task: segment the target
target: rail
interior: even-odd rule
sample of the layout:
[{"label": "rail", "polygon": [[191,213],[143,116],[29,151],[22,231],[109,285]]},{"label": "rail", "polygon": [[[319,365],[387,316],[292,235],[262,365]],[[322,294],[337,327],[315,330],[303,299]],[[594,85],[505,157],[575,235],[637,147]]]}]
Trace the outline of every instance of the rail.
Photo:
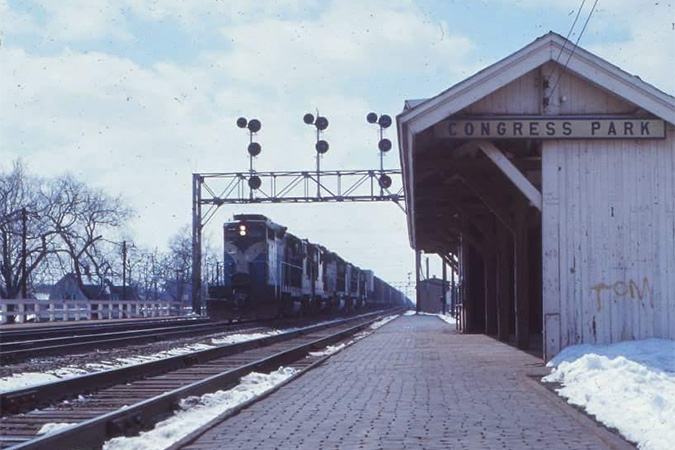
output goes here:
[{"label": "rail", "polygon": [[188,312],[180,302],[127,300],[56,300],[0,299],[0,324],[50,321],[93,320],[156,317],[183,315]]}]

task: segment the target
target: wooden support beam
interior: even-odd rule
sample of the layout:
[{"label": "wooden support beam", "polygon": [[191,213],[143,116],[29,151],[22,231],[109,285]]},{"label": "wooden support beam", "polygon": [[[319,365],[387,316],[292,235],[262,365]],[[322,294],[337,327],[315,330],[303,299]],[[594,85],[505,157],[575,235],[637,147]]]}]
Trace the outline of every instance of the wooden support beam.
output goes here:
[{"label": "wooden support beam", "polygon": [[530,322],[529,318],[530,298],[528,274],[529,264],[528,252],[529,248],[528,237],[528,214],[527,205],[523,204],[518,207],[516,215],[516,229],[514,245],[515,251],[515,302],[516,324],[516,343],[519,349],[527,349],[529,345]]},{"label": "wooden support beam", "polygon": [[510,325],[511,295],[513,287],[510,277],[510,265],[512,260],[509,256],[509,242],[513,237],[503,226],[497,226],[497,275],[498,339],[503,342],[508,342],[510,335]]},{"label": "wooden support beam", "polygon": [[476,196],[482,201],[489,210],[493,212],[498,219],[511,231],[515,233],[515,223],[509,211],[503,207],[500,203],[495,200],[493,195],[485,189],[485,187],[479,182],[470,177],[465,176],[461,176],[463,181],[469,189],[473,191]]},{"label": "wooden support beam", "polygon": [[500,169],[538,210],[542,212],[542,194],[522,173],[492,142],[486,141],[479,141],[478,146],[484,154],[494,162]]},{"label": "wooden support beam", "polygon": [[496,335],[498,330],[497,286],[497,253],[495,249],[496,245],[496,234],[494,228],[494,218],[488,223],[484,223],[485,227],[483,231],[486,237],[485,242],[485,253],[483,254],[484,264],[484,287],[485,303],[484,307],[485,311],[485,333],[489,335]]}]

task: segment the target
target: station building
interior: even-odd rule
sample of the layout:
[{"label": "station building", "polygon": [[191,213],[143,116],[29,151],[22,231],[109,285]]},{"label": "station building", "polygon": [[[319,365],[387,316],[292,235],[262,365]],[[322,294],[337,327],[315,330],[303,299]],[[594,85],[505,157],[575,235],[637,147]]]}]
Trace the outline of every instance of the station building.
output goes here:
[{"label": "station building", "polygon": [[439,254],[458,274],[465,332],[493,334],[503,341],[512,340],[521,348],[542,346],[547,361],[566,346],[584,343],[606,343],[655,337],[675,339],[675,98],[552,32],[432,98],[406,101],[404,111],[396,117],[407,207],[409,239],[414,250]]}]

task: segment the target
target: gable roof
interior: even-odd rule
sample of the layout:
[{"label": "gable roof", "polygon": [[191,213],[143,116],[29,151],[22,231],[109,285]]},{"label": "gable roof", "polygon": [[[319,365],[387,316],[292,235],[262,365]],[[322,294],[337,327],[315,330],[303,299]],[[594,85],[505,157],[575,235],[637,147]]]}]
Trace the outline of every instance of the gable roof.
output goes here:
[{"label": "gable roof", "polygon": [[415,249],[415,204],[411,187],[414,143],[415,135],[475,103],[488,95],[547,63],[559,61],[567,61],[565,70],[606,90],[612,92],[615,96],[633,104],[675,126],[675,97],[669,95],[601,58],[575,45],[557,33],[549,32],[516,52],[431,98],[424,100],[417,99],[406,101],[403,111],[397,115],[397,128],[404,188],[407,207],[409,240]]},{"label": "gable roof", "polygon": [[638,106],[675,126],[675,97],[669,95],[601,58],[573,44],[557,33],[549,32],[523,48],[433,97],[423,101],[413,100],[406,102],[404,111],[398,115],[399,131],[405,123],[414,134],[421,131],[474,103],[489,94],[548,62],[567,61],[567,70],[591,82],[611,91],[616,95]]}]

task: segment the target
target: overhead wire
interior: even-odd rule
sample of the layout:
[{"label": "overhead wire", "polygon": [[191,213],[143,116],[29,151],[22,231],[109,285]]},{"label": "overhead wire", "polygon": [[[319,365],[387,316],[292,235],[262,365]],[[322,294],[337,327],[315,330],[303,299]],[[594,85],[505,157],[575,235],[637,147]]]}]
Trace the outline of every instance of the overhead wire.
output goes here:
[{"label": "overhead wire", "polygon": [[[580,15],[580,14],[584,7],[586,0],[582,0],[580,7],[578,8],[577,13],[573,22],[566,36],[565,41],[560,49],[555,61],[557,64],[559,60],[566,45],[569,40],[570,36],[572,33]],[[553,67],[547,76],[546,79],[550,78],[554,71]]]},{"label": "overhead wire", "polygon": [[560,72],[558,76],[554,85],[549,94],[549,98],[553,95],[559,83],[563,73],[567,67],[577,48],[580,40],[583,35],[588,24],[594,12],[599,0],[595,0],[593,6],[575,43],[570,54],[567,59],[563,68]]}]

